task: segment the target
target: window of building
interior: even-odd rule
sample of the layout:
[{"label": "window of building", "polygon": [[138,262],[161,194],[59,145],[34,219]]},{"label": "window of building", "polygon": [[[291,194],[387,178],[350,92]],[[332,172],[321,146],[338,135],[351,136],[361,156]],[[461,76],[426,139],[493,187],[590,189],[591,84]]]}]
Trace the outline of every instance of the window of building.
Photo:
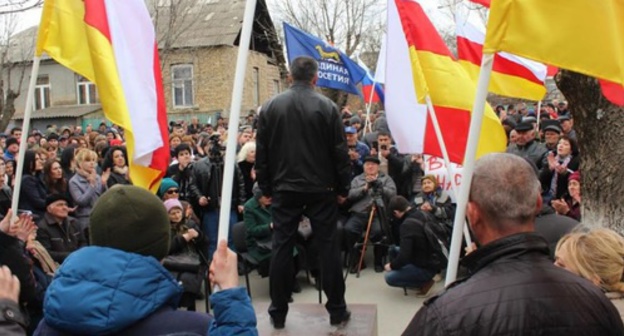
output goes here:
[{"label": "window of building", "polygon": [[253,77],[253,105],[255,106],[259,106],[260,104],[260,98],[259,77],[259,68],[255,67],[254,66],[252,75]]},{"label": "window of building", "polygon": [[81,105],[86,105],[99,103],[99,98],[97,94],[97,90],[95,84],[91,82],[83,76],[77,75],[77,82],[78,104]]},{"label": "window of building", "polygon": [[273,80],[273,94],[276,95],[280,93],[280,84],[279,80]]},{"label": "window of building", "polygon": [[173,101],[174,107],[189,107],[193,106],[194,97],[193,96],[193,65],[189,64],[185,64],[181,65],[176,65],[172,66],[172,79]]},{"label": "window of building", "polygon": [[49,79],[49,75],[41,75],[37,77],[35,89],[34,109],[37,110],[46,109],[44,108],[50,107],[50,88],[51,88]]}]

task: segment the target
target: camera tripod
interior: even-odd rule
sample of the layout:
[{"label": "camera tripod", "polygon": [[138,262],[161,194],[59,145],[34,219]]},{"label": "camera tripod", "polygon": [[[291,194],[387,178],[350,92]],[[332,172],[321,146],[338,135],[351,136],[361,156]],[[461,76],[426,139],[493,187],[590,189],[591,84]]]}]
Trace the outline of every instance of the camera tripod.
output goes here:
[{"label": "camera tripod", "polygon": [[[367,225],[363,242],[356,242],[350,250],[354,251],[361,247],[357,270],[356,278],[359,278],[368,245],[381,246],[386,250],[390,247],[392,241],[392,234],[387,221],[385,209],[381,195],[374,195],[372,204],[371,205],[371,209],[369,213]],[[376,214],[378,215],[383,236],[379,242],[371,242],[370,239],[371,228]],[[344,278],[346,280],[351,269],[353,258],[349,256],[349,260]]]}]

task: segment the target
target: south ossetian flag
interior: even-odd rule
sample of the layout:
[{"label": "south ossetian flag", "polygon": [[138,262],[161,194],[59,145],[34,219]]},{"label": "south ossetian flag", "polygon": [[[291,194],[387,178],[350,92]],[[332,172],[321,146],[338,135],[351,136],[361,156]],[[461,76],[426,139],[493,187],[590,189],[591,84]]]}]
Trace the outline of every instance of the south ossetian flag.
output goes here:
[{"label": "south ossetian flag", "polygon": [[168,166],[169,156],[167,118],[155,32],[149,13],[143,0],[45,0],[38,36],[36,55],[40,56],[44,52],[61,64],[88,79],[96,85],[106,118],[124,129],[130,169],[129,174],[134,185],[155,191]]}]

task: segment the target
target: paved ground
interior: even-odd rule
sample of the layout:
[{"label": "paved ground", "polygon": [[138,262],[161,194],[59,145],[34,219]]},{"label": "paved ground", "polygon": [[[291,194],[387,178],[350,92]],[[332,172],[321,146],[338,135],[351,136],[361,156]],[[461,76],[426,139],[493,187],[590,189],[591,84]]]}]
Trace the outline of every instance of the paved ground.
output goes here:
[{"label": "paved ground", "polygon": [[[360,278],[356,278],[354,274],[349,275],[346,283],[347,287],[346,296],[347,303],[355,303],[376,304],[378,315],[378,335],[385,336],[400,335],[414,315],[421,306],[424,299],[417,297],[415,290],[408,290],[408,296],[405,296],[402,289],[389,287],[384,283],[383,273],[375,273],[373,269],[370,267],[362,271]],[[250,274],[250,278],[253,304],[257,311],[259,305],[265,306],[270,302],[268,284],[268,278],[261,278],[255,271]],[[298,294],[294,294],[293,298],[295,303],[318,303],[318,293],[313,285],[307,283],[304,272],[300,272],[299,278],[303,291]],[[443,288],[443,282],[437,282],[432,292],[439,291]],[[245,286],[244,277],[240,277],[240,285]],[[203,303],[198,303],[198,309],[203,309]],[[369,265],[372,265],[372,256],[370,256]],[[325,296],[322,301],[325,302]]]}]

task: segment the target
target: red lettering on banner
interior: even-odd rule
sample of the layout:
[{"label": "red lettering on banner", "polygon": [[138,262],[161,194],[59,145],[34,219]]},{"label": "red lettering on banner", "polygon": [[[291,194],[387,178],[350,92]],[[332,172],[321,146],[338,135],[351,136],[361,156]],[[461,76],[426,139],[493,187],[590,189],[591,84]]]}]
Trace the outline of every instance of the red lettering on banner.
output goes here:
[{"label": "red lettering on banner", "polygon": [[431,171],[439,169],[444,168],[444,164],[443,161],[436,157],[430,157],[428,161],[429,168],[428,171]]},{"label": "red lettering on banner", "polygon": [[461,185],[462,179],[462,174],[458,174],[460,173],[456,174],[455,175],[454,180],[456,185],[459,186]]}]

